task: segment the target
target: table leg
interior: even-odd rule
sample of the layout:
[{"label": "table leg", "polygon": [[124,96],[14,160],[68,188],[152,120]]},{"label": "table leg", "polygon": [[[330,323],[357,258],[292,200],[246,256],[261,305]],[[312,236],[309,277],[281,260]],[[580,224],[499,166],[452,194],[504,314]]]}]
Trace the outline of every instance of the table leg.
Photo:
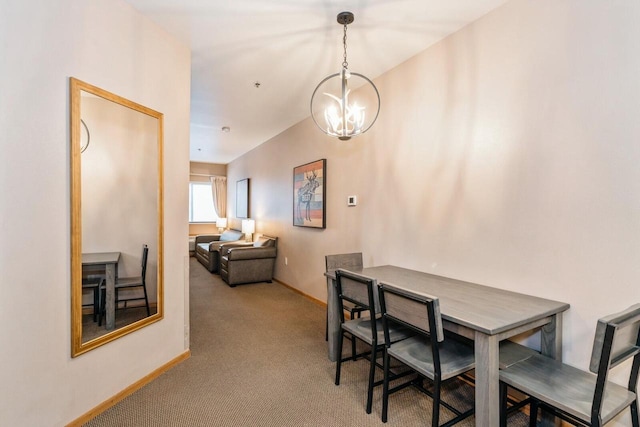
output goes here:
[{"label": "table leg", "polygon": [[[562,360],[562,314],[557,314],[553,317],[551,322],[541,328],[541,353],[546,356],[548,356],[560,361]],[[547,412],[543,412],[540,426],[560,426],[562,421]]]},{"label": "table leg", "polygon": [[338,297],[336,290],[335,282],[332,278],[327,278],[327,299],[328,333],[328,356],[330,361],[337,361],[340,356],[341,349],[337,349],[338,337],[340,330],[339,304]]},{"label": "table leg", "polygon": [[105,326],[107,330],[113,330],[115,327],[115,287],[116,265],[112,263],[106,265],[106,299],[105,303],[106,321],[106,326]]},{"label": "table leg", "polygon": [[480,332],[475,332],[475,362],[476,366],[475,373],[475,414],[476,426],[481,427],[497,427],[499,423],[499,341],[497,336],[487,335]]}]

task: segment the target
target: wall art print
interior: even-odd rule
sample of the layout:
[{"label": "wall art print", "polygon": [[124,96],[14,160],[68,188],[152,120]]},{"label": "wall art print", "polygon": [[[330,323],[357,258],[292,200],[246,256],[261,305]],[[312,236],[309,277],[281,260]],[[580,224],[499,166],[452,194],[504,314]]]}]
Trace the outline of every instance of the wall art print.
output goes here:
[{"label": "wall art print", "polygon": [[325,208],[326,192],[326,159],[321,159],[316,161],[295,167],[293,171],[293,204],[294,208],[293,217],[293,225],[296,226],[318,228],[326,228],[325,220],[326,216]]}]

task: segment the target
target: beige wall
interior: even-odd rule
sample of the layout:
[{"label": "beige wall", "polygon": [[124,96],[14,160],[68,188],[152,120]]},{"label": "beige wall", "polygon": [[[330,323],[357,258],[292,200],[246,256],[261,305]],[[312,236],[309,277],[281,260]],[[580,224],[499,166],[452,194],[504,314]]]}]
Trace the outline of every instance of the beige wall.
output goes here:
[{"label": "beige wall", "polygon": [[[63,0],[57,1],[31,0],[23,2],[3,2],[0,15],[0,41],[0,55],[0,162],[0,271],[3,295],[0,301],[0,375],[0,426],[63,426],[188,350],[188,267],[187,218],[189,159],[190,51],[121,0]],[[74,359],[70,358],[70,220],[69,79],[70,75],[163,113],[165,142],[164,185],[165,216],[164,250],[165,319]]]},{"label": "beige wall", "polygon": [[215,175],[226,176],[227,172],[227,164],[219,164],[196,162],[190,162],[190,171],[191,181],[209,181],[208,176]]},{"label": "beige wall", "polygon": [[[514,0],[375,80],[383,102],[379,120],[369,132],[346,143],[325,136],[307,119],[228,165],[229,182],[250,176],[252,215],[257,221],[257,231],[280,236],[276,278],[317,298],[325,300],[324,254],[362,250],[366,265],[392,264],[565,301],[572,305],[564,317],[564,356],[568,362],[586,369],[597,318],[640,301],[640,149],[640,79],[640,25],[640,2]],[[322,158],[327,158],[327,230],[292,227],[292,167]],[[358,207],[346,207],[347,195],[358,195]],[[229,201],[232,212],[234,193],[230,190]],[[630,425],[625,414],[620,425]]]}]

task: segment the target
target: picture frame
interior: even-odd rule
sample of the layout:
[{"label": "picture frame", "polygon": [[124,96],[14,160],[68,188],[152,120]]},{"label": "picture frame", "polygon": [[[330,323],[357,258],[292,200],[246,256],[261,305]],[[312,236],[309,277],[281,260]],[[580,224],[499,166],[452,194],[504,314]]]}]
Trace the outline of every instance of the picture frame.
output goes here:
[{"label": "picture frame", "polygon": [[249,178],[245,178],[237,181],[236,188],[236,218],[249,218]]},{"label": "picture frame", "polygon": [[326,229],[326,159],[320,159],[315,161],[295,167],[293,170],[293,226],[306,227]]}]

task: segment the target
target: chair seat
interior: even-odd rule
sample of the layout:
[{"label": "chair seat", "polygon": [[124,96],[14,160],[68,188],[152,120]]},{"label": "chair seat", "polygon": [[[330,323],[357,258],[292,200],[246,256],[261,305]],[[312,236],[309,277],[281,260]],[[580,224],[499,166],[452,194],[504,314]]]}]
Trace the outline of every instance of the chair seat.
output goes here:
[{"label": "chair seat", "polygon": [[[392,344],[388,349],[388,354],[420,373],[431,379],[434,379],[434,366],[431,345],[423,336],[416,336]],[[470,346],[454,339],[449,339],[442,342],[439,346],[439,351],[441,366],[441,379],[443,380],[454,377],[466,372],[475,367],[474,349]]]},{"label": "chair seat", "polygon": [[102,279],[100,278],[83,278],[82,281],[82,288],[86,289],[89,288],[95,288],[101,285]]},{"label": "chair seat", "polygon": [[142,286],[143,280],[141,276],[137,276],[139,277],[129,277],[119,278],[117,279],[115,284],[115,288],[122,288],[129,287]]},{"label": "chair seat", "polygon": [[[596,382],[596,375],[562,363],[551,358],[540,355],[534,355],[499,372],[500,380],[509,385],[537,399],[550,404],[559,409],[580,419],[587,421],[591,421],[591,410]],[[629,391],[624,387],[611,382],[607,382],[601,415],[603,423],[606,423],[628,406],[636,399],[635,394]]]},{"label": "chair seat", "polygon": [[[341,325],[343,329],[370,345],[373,345],[373,338],[370,318],[360,318],[352,320],[346,321]],[[413,335],[410,329],[398,327],[390,327],[389,332],[391,342],[394,342],[405,339]],[[384,331],[381,318],[376,320],[377,342],[379,345],[385,343]]]},{"label": "chair seat", "polygon": [[500,342],[499,351],[499,369],[506,369],[514,364],[527,359],[540,353],[530,348],[508,340],[504,340]]},{"label": "chair seat", "polygon": [[350,313],[352,319],[354,317],[353,315],[357,313],[362,313],[367,311],[366,309],[360,306],[357,306],[353,304],[349,304],[345,302],[343,305],[344,310]]}]

